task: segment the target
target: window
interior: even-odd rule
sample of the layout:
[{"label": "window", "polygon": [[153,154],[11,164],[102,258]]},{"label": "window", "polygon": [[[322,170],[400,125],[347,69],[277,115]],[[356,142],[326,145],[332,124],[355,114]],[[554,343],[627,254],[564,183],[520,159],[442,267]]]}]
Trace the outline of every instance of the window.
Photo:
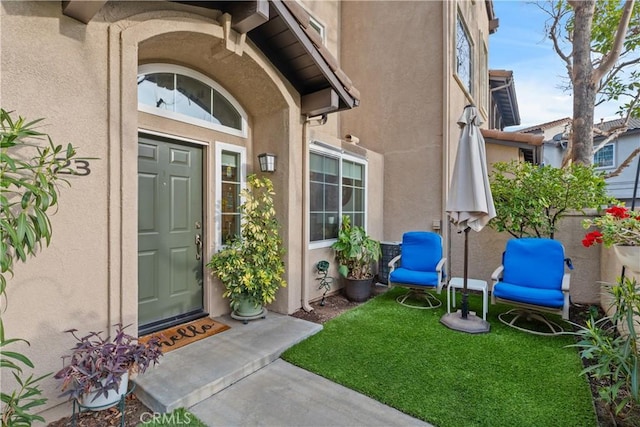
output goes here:
[{"label": "window", "polygon": [[473,73],[473,47],[471,43],[471,39],[462,19],[458,11],[456,26],[456,73],[465,90],[471,95],[473,95],[472,85]]},{"label": "window", "polygon": [[607,144],[595,153],[593,162],[596,168],[611,168],[615,166],[614,149],[614,144]]},{"label": "window", "polygon": [[205,76],[193,70],[183,67],[167,64],[149,64],[140,67],[138,77],[138,98],[139,110],[150,113],[210,128],[235,135],[246,137],[246,115],[237,102],[221,87]]},{"label": "window", "polygon": [[241,189],[245,187],[246,166],[246,151],[243,147],[222,143],[216,143],[216,219],[217,224],[216,229],[218,234],[217,241],[218,247],[222,247],[232,238],[240,235],[241,216],[239,208],[241,203],[240,193]]},{"label": "window", "polygon": [[310,242],[315,243],[336,239],[342,215],[349,215],[354,226],[365,226],[366,212],[366,161],[357,157],[330,150],[320,150],[315,148],[310,153]]},{"label": "window", "polygon": [[323,45],[327,43],[326,42],[325,27],[318,20],[311,16],[310,15],[309,25],[315,30],[316,30],[321,37]]}]

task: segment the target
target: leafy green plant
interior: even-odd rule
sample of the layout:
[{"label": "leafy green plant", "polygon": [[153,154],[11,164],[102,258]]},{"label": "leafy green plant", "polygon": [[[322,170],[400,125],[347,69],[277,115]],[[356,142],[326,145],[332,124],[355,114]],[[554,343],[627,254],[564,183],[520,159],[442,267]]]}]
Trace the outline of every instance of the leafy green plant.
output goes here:
[{"label": "leafy green plant", "polygon": [[267,178],[259,178],[255,175],[249,175],[247,179],[247,188],[242,190],[241,195],[243,202],[240,207],[242,219],[240,236],[231,240],[225,248],[213,255],[207,265],[217,276],[226,288],[222,296],[231,298],[231,309],[237,309],[240,296],[249,296],[256,306],[268,304],[274,301],[278,288],[287,286],[283,276],[285,270],[283,257],[285,252],[280,235],[273,198],[275,194],[271,180]]},{"label": "leafy green plant", "polygon": [[357,226],[352,226],[350,217],[344,214],[338,234],[337,241],[333,243],[331,247],[335,252],[335,258],[339,265],[338,271],[343,277],[354,279],[365,279],[373,277],[372,264],[378,260],[381,255],[381,250],[379,242],[368,236],[364,228]]},{"label": "leafy green plant", "polygon": [[592,318],[586,322],[585,326],[575,325],[578,329],[574,333],[580,340],[571,346],[580,348],[580,355],[589,361],[589,365],[580,374],[585,375],[592,375],[605,381],[600,381],[599,397],[618,414],[626,407],[631,407],[640,403],[640,354],[638,346],[638,332],[640,328],[640,287],[635,279],[625,278],[619,278],[617,284],[612,286],[609,292],[613,295],[612,308],[616,309],[612,315],[604,317],[596,321]]},{"label": "leafy green plant", "polygon": [[32,408],[45,404],[47,399],[42,397],[42,392],[39,387],[38,383],[49,375],[48,374],[36,377],[32,374],[25,379],[23,370],[23,366],[33,369],[34,365],[29,358],[18,352],[10,351],[6,351],[5,347],[13,343],[22,342],[28,345],[29,343],[22,339],[6,339],[4,335],[4,328],[0,319],[0,367],[11,372],[18,386],[17,388],[8,392],[1,392],[0,395],[3,406],[2,413],[2,426],[29,426],[35,421],[45,422],[41,416],[29,413]]},{"label": "leafy green plant", "polygon": [[526,162],[511,161],[493,163],[493,171],[490,176],[491,188],[497,215],[488,225],[500,232],[505,231],[517,238],[526,237],[545,237],[554,238],[559,220],[572,211],[582,211],[586,208],[596,208],[609,203],[614,200],[606,194],[606,184],[602,175],[595,172],[593,167],[577,164],[562,169],[549,166],[539,166]]},{"label": "leafy green plant", "polygon": [[[61,175],[73,173],[67,166],[76,155],[76,151],[70,144],[65,147],[53,143],[49,136],[36,130],[36,125],[42,120],[26,121],[23,117],[13,118],[10,112],[0,108],[0,298],[4,298],[6,311],[6,296],[7,276],[13,276],[13,267],[16,260],[24,262],[45,244],[50,244],[52,229],[48,213],[58,203],[58,184],[65,181]],[[36,420],[44,421],[40,416],[29,414],[32,409],[45,403],[46,399],[42,397],[38,382],[49,374],[38,377],[31,375],[24,379],[23,367],[35,368],[29,358],[17,351],[7,351],[6,347],[19,342],[30,343],[20,338],[5,339],[3,320],[0,316],[0,368],[11,372],[19,388],[8,392],[4,388],[0,395],[2,402],[2,425],[29,425]],[[46,138],[48,144],[40,144],[39,140]]]}]

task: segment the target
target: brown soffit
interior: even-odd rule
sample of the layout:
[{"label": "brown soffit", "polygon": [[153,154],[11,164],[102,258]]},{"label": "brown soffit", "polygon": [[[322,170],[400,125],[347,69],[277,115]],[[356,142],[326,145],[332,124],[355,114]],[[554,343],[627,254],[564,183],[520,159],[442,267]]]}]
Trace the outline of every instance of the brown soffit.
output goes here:
[{"label": "brown soffit", "polygon": [[520,118],[513,74],[512,70],[489,70],[489,83],[491,95],[497,107],[505,127],[520,125]]},{"label": "brown soffit", "polygon": [[[324,46],[320,37],[310,24],[310,16],[296,1],[268,0],[253,0],[250,1],[177,1],[185,4],[219,10],[228,13],[232,16],[232,29],[247,35],[291,83],[301,95],[302,107],[301,113],[310,117],[357,107],[360,102],[360,93],[351,80],[339,67],[337,59]],[[62,2],[63,14],[87,24],[107,1],[71,0]]]},{"label": "brown soffit", "polygon": [[540,146],[543,144],[544,136],[538,135],[525,134],[518,132],[508,132],[491,129],[481,129],[481,133],[486,142],[493,143],[504,144],[515,143],[516,145],[523,144],[534,146]]}]

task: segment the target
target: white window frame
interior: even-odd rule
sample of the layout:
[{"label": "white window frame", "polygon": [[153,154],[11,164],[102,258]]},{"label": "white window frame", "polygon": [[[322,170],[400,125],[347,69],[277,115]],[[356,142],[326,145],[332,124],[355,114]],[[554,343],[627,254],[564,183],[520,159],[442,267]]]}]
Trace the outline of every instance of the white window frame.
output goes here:
[{"label": "white window frame", "polygon": [[223,133],[246,138],[248,135],[247,114],[240,104],[229,92],[216,82],[203,74],[189,68],[173,64],[157,63],[153,63],[138,66],[138,75],[144,74],[165,73],[180,74],[197,80],[218,92],[237,110],[241,118],[241,129],[237,129],[199,119],[183,114],[164,109],[156,108],[142,103],[138,103],[138,110],[151,114],[215,130]]},{"label": "white window frame", "polygon": [[324,25],[317,19],[310,15],[310,19],[309,22],[312,28],[316,30],[318,32],[322,39],[322,44],[326,46],[326,29]]},{"label": "white window frame", "polygon": [[[338,198],[338,218],[339,224],[342,219],[342,192],[343,160],[351,161],[362,165],[364,169],[364,210],[363,219],[365,230],[368,217],[368,189],[369,185],[368,170],[368,162],[366,158],[350,153],[338,148],[330,148],[330,146],[319,141],[312,141],[309,152],[335,158],[339,160],[339,176],[338,181],[339,185]],[[310,235],[308,238],[309,249],[314,249],[330,247],[337,239],[329,239],[318,241],[310,241]],[[307,165],[307,184],[310,188],[310,165]],[[309,219],[311,214],[310,205],[307,205],[307,219]]]},{"label": "white window frame", "polygon": [[[214,218],[216,237],[215,238],[215,252],[224,247],[222,239],[222,183],[219,175],[222,165],[222,151],[228,151],[240,154],[240,167],[239,174],[241,190],[246,188],[247,156],[245,147],[217,141],[215,143],[215,167],[214,171],[215,191],[214,201],[215,209],[215,218]],[[240,219],[242,223],[242,215]]]},{"label": "white window frame", "polygon": [[596,155],[609,147],[611,147],[612,154],[611,159],[612,157],[612,161],[611,165],[600,166],[596,165],[595,169],[597,170],[612,169],[616,167],[616,153],[615,144],[612,142],[605,144],[598,152],[593,155],[593,162],[595,165]]},{"label": "white window frame", "polygon": [[479,52],[480,57],[479,60],[480,73],[479,80],[479,105],[488,116],[489,108],[489,95],[490,91],[489,86],[489,71],[488,60],[489,56],[488,49],[481,31],[480,33],[480,38],[481,42]]}]

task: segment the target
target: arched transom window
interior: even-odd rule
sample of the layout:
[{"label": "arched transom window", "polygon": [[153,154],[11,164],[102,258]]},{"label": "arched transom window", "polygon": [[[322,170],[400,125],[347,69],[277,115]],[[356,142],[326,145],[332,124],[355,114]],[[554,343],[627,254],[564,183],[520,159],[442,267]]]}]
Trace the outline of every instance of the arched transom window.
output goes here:
[{"label": "arched transom window", "polygon": [[223,88],[215,82],[202,74],[188,68],[169,64],[147,64],[139,67],[137,86],[138,86],[138,107],[141,111],[214,129],[223,132],[239,136],[246,137],[246,114],[235,99]]}]

